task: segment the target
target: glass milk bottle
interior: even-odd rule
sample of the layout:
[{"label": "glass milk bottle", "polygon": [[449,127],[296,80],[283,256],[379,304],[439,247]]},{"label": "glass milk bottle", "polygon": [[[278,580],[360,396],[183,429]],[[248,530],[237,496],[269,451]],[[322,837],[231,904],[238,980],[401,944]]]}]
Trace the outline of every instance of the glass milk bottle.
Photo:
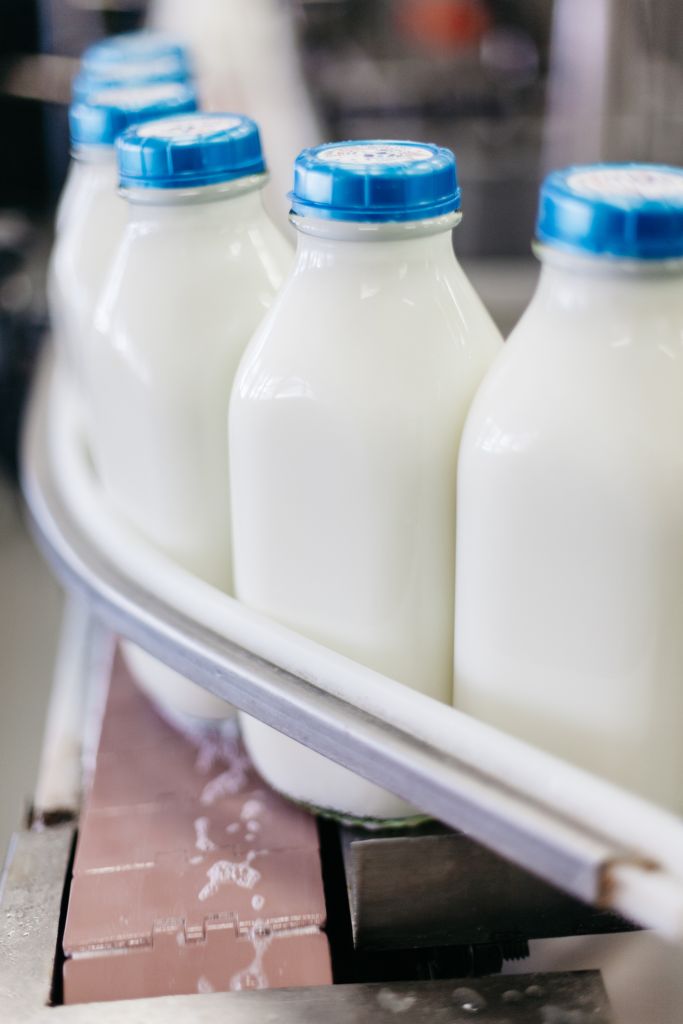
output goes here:
[{"label": "glass milk bottle", "polygon": [[[441,701],[451,700],[456,466],[461,426],[475,389],[501,345],[501,338],[454,257],[451,234],[461,215],[454,154],[431,144],[363,140],[305,150],[296,161],[291,217],[298,231],[297,262],[272,310],[251,341],[240,366],[231,401],[230,439],[235,591],[241,601],[316,640]],[[352,819],[393,819],[415,813],[406,803],[247,716],[241,716],[244,740],[258,770],[269,783],[291,797]]]},{"label": "glass milk bottle", "polygon": [[[113,65],[109,56],[99,63],[96,59],[95,52],[105,44],[119,40],[134,41],[135,36],[153,34],[132,32],[96,43],[85,51],[81,64],[81,70],[72,83],[72,103],[85,103],[91,95],[109,89],[119,89],[171,83],[191,85],[191,72],[188,57],[183,47],[177,45],[169,50],[169,44],[163,41],[159,42],[156,50],[151,48],[141,63],[137,45],[132,45],[127,59],[121,59]],[[79,160],[73,159],[60,195],[55,218],[55,228],[58,232],[69,217],[69,210],[73,201],[77,203],[80,185]],[[113,150],[110,155],[111,176],[116,182],[116,159]]]},{"label": "glass milk bottle", "polygon": [[459,471],[455,661],[455,706],[683,813],[683,746],[680,739],[683,695],[683,170],[647,165],[595,165],[552,173],[542,187],[535,249],[543,265],[537,292],[476,397],[463,435]]},{"label": "glass milk bottle", "polygon": [[[128,204],[129,222],[115,254],[98,309],[85,363],[92,455],[112,507],[149,541],[183,568],[225,591],[231,588],[227,426],[229,396],[234,374],[246,343],[270,305],[292,262],[292,250],[265,214],[260,194],[267,177],[257,125],[251,119],[235,114],[196,114],[147,123],[126,131],[117,144],[121,188]],[[125,656],[144,689],[172,711],[204,717],[225,716],[229,706],[129,645]]]},{"label": "glass milk bottle", "polygon": [[69,113],[73,162],[61,209],[48,277],[48,297],[51,321],[58,347],[76,380],[81,376],[83,348],[89,341],[94,310],[105,273],[126,223],[126,207],[117,192],[117,175],[114,142],[122,130],[135,123],[176,113],[191,112],[196,109],[195,91],[185,85],[167,83],[110,90],[92,94],[86,102],[72,105]]},{"label": "glass milk bottle", "polygon": [[[111,88],[119,88],[172,82],[190,84],[192,76],[192,68],[188,52],[184,46],[163,34],[142,30],[106,38],[88,47],[82,55],[80,70],[72,82],[72,100],[74,104],[86,102],[92,94]],[[78,191],[78,161],[73,160],[69,170],[56,213],[56,229],[60,230],[72,200]],[[110,157],[112,179],[116,181],[115,158],[112,150]]]}]

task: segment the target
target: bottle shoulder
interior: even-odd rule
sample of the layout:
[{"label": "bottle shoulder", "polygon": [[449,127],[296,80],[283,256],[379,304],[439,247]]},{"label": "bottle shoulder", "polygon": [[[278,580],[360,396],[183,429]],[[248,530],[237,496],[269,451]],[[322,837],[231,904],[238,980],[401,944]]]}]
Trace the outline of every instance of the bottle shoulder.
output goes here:
[{"label": "bottle shoulder", "polygon": [[196,220],[189,218],[177,222],[147,218],[143,220],[130,219],[122,231],[117,249],[118,274],[123,288],[134,288],[144,284],[154,290],[168,290],[170,277],[175,288],[185,291],[201,287],[202,281],[222,295],[237,288],[239,298],[248,292],[251,282],[254,289],[272,293],[280,288],[293,262],[293,250],[269,221],[257,220],[235,224],[214,222],[202,217]]},{"label": "bottle shoulder", "polygon": [[[503,345],[497,330],[486,322],[483,332],[439,314],[428,324],[407,306],[389,319],[381,310],[353,312],[330,305],[312,314],[307,305],[292,301],[286,285],[274,306],[255,332],[242,358],[233,393],[235,403],[251,403],[263,409],[269,399],[301,399],[322,410],[348,417],[350,407],[361,418],[371,409],[382,410],[388,417],[409,418],[413,415],[460,419],[485,371]],[[271,402],[270,416],[287,414],[284,402]]]},{"label": "bottle shoulder", "polygon": [[103,194],[91,193],[77,196],[71,204],[71,214],[63,223],[57,235],[53,249],[53,261],[58,262],[81,263],[86,267],[94,260],[99,261],[103,258],[102,253],[108,258],[113,245],[117,244],[125,231],[127,222],[125,203],[116,193],[107,192]]},{"label": "bottle shoulder", "polygon": [[683,468],[682,451],[676,440],[683,432],[683,330],[670,330],[669,323],[634,327],[631,333],[595,323],[582,333],[570,330],[567,324],[545,322],[525,315],[486,375],[470,409],[463,436],[462,459],[464,466],[471,458],[484,459],[493,467],[491,456],[504,457],[510,465],[525,458],[536,461],[540,472],[580,453],[581,460],[600,462],[612,472],[619,465],[638,462],[655,466],[673,460]]},{"label": "bottle shoulder", "polygon": [[228,332],[232,323],[241,330],[245,319],[249,324],[249,332],[270,307],[291,266],[292,250],[273,226],[273,234],[261,223],[249,231],[242,226],[237,231],[202,220],[172,225],[151,220],[129,222],[122,231],[109,266],[101,302],[120,323],[175,319],[185,323],[206,324],[222,318]]},{"label": "bottle shoulder", "polygon": [[[313,361],[318,350],[322,354],[337,346],[343,351],[364,347],[366,339],[385,347],[389,359],[392,345],[409,345],[419,338],[423,352],[450,344],[455,339],[465,352],[470,346],[496,353],[502,345],[502,337],[481,301],[465,278],[451,273],[447,266],[443,272],[402,273],[397,267],[366,268],[356,267],[347,273],[332,266],[312,267],[299,259],[284,282],[270,316],[263,325],[254,344],[258,344],[262,357],[278,360],[287,353],[305,352]],[[325,339],[325,347],[316,346],[317,339]]]}]

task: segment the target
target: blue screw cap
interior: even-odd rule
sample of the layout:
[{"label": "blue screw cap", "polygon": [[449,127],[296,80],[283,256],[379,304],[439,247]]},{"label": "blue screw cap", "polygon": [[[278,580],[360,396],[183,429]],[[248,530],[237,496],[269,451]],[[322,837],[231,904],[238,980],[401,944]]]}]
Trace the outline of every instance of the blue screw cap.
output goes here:
[{"label": "blue screw cap", "polygon": [[189,72],[164,58],[142,64],[135,62],[120,65],[116,71],[106,78],[93,78],[81,72],[72,80],[72,102],[87,102],[91,95],[107,89],[115,89],[165,83],[192,84]]},{"label": "blue screw cap", "polygon": [[551,173],[542,184],[536,231],[537,240],[550,246],[579,253],[642,260],[653,260],[683,257],[683,169],[662,165],[631,163],[574,166]]},{"label": "blue screw cap", "polygon": [[143,30],[109,37],[94,44],[84,52],[81,62],[81,70],[72,83],[72,98],[74,102],[84,102],[93,91],[105,88],[117,88],[154,82],[189,82],[192,77],[191,62],[186,48],[180,42],[160,33]]},{"label": "blue screw cap", "polygon": [[142,64],[160,59],[165,59],[184,69],[187,74],[191,71],[188,52],[184,45],[172,38],[163,34],[147,30],[141,30],[108,37],[97,42],[86,49],[81,58],[81,68],[86,75],[96,78],[107,78],[116,74],[118,68],[126,64],[135,63]]},{"label": "blue screw cap", "polygon": [[116,143],[121,187],[166,189],[189,188],[219,183],[266,172],[258,126],[253,120],[243,115],[230,113],[199,113],[139,125],[126,131]]},{"label": "blue screw cap", "polygon": [[460,195],[454,154],[448,149],[426,143],[396,140],[362,140],[328,144],[305,150],[296,159],[294,167],[294,188],[289,194],[292,211],[301,216],[347,221],[372,222],[410,221],[437,217],[460,209]]},{"label": "blue screw cap", "polygon": [[133,86],[117,89],[107,89],[91,94],[85,102],[73,104],[69,111],[69,119],[72,144],[76,147],[86,145],[112,146],[122,131],[134,124],[175,114],[194,112],[197,108],[197,98],[194,89],[186,84],[170,83],[153,83],[140,86]]}]

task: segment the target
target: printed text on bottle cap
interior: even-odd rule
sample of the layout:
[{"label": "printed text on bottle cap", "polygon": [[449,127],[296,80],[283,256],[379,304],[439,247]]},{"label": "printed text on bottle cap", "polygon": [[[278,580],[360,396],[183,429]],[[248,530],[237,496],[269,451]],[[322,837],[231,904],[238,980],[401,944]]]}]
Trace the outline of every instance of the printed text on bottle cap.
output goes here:
[{"label": "printed text on bottle cap", "polygon": [[379,164],[403,164],[433,158],[433,152],[425,147],[396,144],[387,145],[377,144],[372,144],[364,146],[340,146],[323,150],[318,154],[322,162],[337,163],[350,165]]},{"label": "printed text on bottle cap", "polygon": [[588,196],[622,198],[663,199],[674,196],[683,197],[683,175],[662,170],[605,168],[600,170],[578,171],[568,177],[567,184],[573,191]]},{"label": "printed text on bottle cap", "polygon": [[171,121],[165,119],[146,123],[137,129],[138,137],[154,137],[178,141],[198,139],[233,129],[241,123],[238,117],[220,117],[191,116],[184,118],[178,118]]}]

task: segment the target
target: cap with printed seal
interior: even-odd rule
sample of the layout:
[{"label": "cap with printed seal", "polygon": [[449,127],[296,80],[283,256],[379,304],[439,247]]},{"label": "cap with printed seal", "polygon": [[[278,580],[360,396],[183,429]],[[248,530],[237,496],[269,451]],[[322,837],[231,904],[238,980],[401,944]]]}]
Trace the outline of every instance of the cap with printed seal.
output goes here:
[{"label": "cap with printed seal", "polygon": [[575,166],[548,174],[541,188],[536,237],[541,243],[564,250],[627,259],[662,259],[683,257],[683,169],[662,165],[630,163]]},{"label": "cap with printed seal", "polygon": [[347,221],[371,222],[410,221],[437,217],[460,209],[460,191],[457,178],[455,157],[451,150],[426,143],[396,140],[361,140],[327,144],[302,151],[294,164],[294,186],[289,195],[293,212],[301,216]]},{"label": "cap with printed seal", "polygon": [[194,88],[186,84],[174,83],[151,83],[145,85],[106,89],[91,94],[85,102],[73,104],[69,111],[69,119],[72,144],[77,147],[88,145],[112,146],[120,134],[127,128],[145,121],[154,120],[176,114],[187,114],[197,110],[197,98]]},{"label": "cap with printed seal", "polygon": [[127,130],[116,143],[121,187],[166,189],[190,188],[219,183],[262,173],[266,171],[258,126],[253,120],[243,115],[228,113],[199,113],[150,122]]},{"label": "cap with printed seal", "polygon": [[147,30],[141,30],[108,37],[95,43],[86,49],[81,60],[81,66],[84,73],[91,77],[102,78],[115,77],[120,66],[133,62],[141,65],[161,59],[165,59],[176,66],[184,69],[186,74],[190,73],[190,62],[187,50],[180,42],[163,34]]}]

